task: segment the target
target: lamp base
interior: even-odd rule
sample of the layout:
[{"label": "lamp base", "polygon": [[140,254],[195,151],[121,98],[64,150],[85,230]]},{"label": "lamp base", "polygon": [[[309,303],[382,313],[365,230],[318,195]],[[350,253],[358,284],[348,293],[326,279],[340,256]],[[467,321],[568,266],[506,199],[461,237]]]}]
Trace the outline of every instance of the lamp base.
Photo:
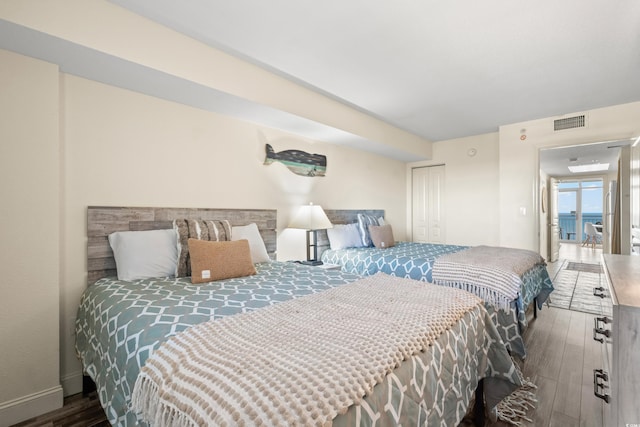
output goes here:
[{"label": "lamp base", "polygon": [[310,260],[308,261],[300,261],[300,264],[312,266],[316,266],[324,264],[323,263],[323,262],[319,260]]}]

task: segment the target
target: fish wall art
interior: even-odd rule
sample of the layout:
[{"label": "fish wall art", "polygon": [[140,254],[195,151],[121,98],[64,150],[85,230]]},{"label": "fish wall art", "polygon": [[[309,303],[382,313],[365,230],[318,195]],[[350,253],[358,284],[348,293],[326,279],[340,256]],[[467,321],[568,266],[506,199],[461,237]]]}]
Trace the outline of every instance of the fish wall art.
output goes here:
[{"label": "fish wall art", "polygon": [[318,176],[325,176],[327,160],[326,162],[326,156],[318,154],[311,154],[298,150],[287,150],[276,153],[270,144],[266,144],[266,156],[264,164],[268,165],[274,162],[279,162],[285,165],[289,170],[298,175],[311,177]]}]

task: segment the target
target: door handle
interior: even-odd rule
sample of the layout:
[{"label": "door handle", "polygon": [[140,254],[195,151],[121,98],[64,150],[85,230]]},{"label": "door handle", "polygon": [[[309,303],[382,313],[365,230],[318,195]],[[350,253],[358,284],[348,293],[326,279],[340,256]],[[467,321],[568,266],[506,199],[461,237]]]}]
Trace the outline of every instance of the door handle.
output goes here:
[{"label": "door handle", "polygon": [[597,288],[593,288],[593,295],[601,298],[605,298],[606,296],[604,293],[605,288],[603,287],[595,287]]},{"label": "door handle", "polygon": [[600,322],[607,324],[611,322],[611,321],[608,317],[604,316],[605,317],[595,317],[594,320],[593,339],[601,343],[604,343],[604,338],[600,337],[597,337],[597,335],[603,335],[608,338],[611,336],[611,331],[600,326]]},{"label": "door handle", "polygon": [[[607,403],[609,403],[610,396],[608,394],[599,392],[600,388],[604,389],[605,387],[609,387],[604,383],[608,382],[608,374],[602,369],[593,369],[593,373],[594,395],[599,398],[603,400]],[[602,378],[603,382],[598,381]]]}]

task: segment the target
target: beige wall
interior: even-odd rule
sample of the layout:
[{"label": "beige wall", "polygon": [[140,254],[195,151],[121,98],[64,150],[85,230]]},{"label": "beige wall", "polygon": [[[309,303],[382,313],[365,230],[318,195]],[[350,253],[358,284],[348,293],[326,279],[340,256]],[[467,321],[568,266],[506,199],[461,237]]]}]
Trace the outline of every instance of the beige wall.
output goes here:
[{"label": "beige wall", "polygon": [[[0,336],[3,345],[0,355],[0,426],[37,415],[62,404],[62,384],[66,395],[81,390],[81,369],[75,354],[72,330],[80,296],[86,285],[86,206],[91,205],[173,206],[191,207],[268,208],[278,209],[278,258],[282,260],[305,258],[304,232],[285,229],[289,219],[299,205],[311,202],[330,208],[371,208],[384,209],[398,239],[405,239],[406,216],[405,163],[384,157],[323,142],[312,141],[287,133],[58,72],[57,66],[0,50],[2,98],[0,102],[2,142],[1,162],[2,222],[0,227],[3,273],[3,297],[0,303]],[[298,149],[328,156],[327,176],[312,178],[297,176],[280,164],[264,165],[266,142],[277,150]]]},{"label": "beige wall", "polygon": [[41,413],[61,406],[62,402],[59,373],[59,200],[60,162],[58,142],[58,70],[56,66],[0,50],[0,85],[2,92],[0,99],[0,240],[0,269],[2,273],[0,305],[0,426],[9,425],[22,420],[21,413]]},{"label": "beige wall", "polygon": [[[411,211],[411,168],[441,164],[445,165],[445,213],[445,239],[447,244],[472,245],[497,245],[499,240],[498,235],[499,188],[498,175],[498,133],[493,133],[458,139],[438,142],[433,144],[433,161],[408,163],[407,168],[407,196],[408,204],[407,213],[408,234],[410,237]],[[469,156],[470,149],[475,149],[475,155]]]},{"label": "beige wall", "polygon": [[[297,206],[311,202],[330,208],[378,208],[386,210],[387,218],[397,231],[397,238],[404,239],[406,201],[405,196],[405,163],[334,145],[306,140],[282,132],[68,75],[63,75],[64,111],[64,175],[65,197],[62,298],[63,332],[71,327],[80,296],[86,285],[86,206],[93,205],[251,208],[273,208],[278,210],[278,259],[301,259],[305,257],[305,232],[284,229]],[[296,149],[327,155],[327,176],[312,178],[295,175],[279,163],[264,165],[265,143],[270,143],[276,151]],[[67,334],[62,335],[63,378],[70,391],[79,386],[80,368],[73,350],[73,338]]]}]

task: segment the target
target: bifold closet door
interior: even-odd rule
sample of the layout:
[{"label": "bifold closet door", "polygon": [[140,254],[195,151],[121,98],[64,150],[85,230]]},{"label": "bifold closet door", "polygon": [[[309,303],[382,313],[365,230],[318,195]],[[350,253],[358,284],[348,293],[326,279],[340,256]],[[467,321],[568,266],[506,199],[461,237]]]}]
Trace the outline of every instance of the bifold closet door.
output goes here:
[{"label": "bifold closet door", "polygon": [[444,189],[445,167],[443,164],[438,166],[434,166],[415,168],[412,171],[412,240],[416,242],[445,243],[444,228]]}]

